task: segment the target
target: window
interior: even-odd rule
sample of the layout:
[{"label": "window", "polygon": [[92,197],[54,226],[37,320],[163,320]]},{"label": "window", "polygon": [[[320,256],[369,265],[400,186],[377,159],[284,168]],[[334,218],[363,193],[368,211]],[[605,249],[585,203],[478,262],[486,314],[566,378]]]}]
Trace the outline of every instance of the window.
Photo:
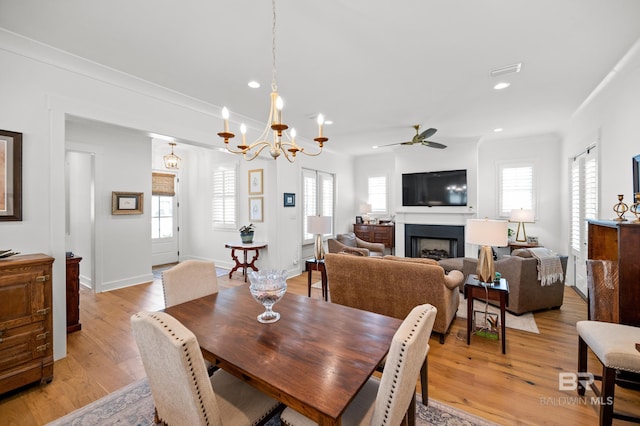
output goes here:
[{"label": "window", "polygon": [[237,171],[235,165],[224,165],[218,167],[213,171],[212,200],[212,226],[218,228],[235,228],[237,221]]},{"label": "window", "polygon": [[174,206],[175,186],[174,186],[176,175],[169,173],[162,173],[152,172],[151,222],[152,228],[151,233],[152,239],[172,238],[174,233]]},{"label": "window", "polygon": [[528,164],[518,164],[502,165],[499,170],[499,183],[500,187],[499,196],[499,215],[503,217],[509,217],[512,209],[531,209],[535,210],[535,199],[534,170],[532,165]]},{"label": "window", "polygon": [[[317,215],[334,217],[334,175],[329,173],[306,169],[302,169],[302,176],[303,206],[303,243],[312,243],[314,235],[307,233],[307,217]],[[333,235],[333,228],[325,236]]]},{"label": "window", "polygon": [[160,196],[152,195],[151,209],[152,239],[169,238],[173,237],[173,196]]},{"label": "window", "polygon": [[388,214],[387,182],[387,178],[385,176],[368,177],[368,202],[371,206],[371,213]]}]

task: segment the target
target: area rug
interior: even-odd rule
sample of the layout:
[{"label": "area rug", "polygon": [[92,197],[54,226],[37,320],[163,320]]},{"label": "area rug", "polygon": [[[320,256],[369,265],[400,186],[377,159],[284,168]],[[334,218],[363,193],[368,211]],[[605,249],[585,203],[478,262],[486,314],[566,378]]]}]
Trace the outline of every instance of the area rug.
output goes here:
[{"label": "area rug", "polygon": [[[146,379],[142,379],[116,391],[94,402],[48,424],[47,426],[65,426],[69,425],[84,426],[129,425],[146,426],[153,425],[154,405],[150,390]],[[416,425],[421,426],[431,425],[448,426],[495,426],[496,424],[471,414],[431,399],[428,406],[424,406],[421,402],[420,395],[417,393]],[[273,418],[266,426],[280,426],[280,418]]]},{"label": "area rug", "polygon": [[[173,266],[168,266],[170,267],[157,268],[152,270],[153,275],[155,280],[156,279],[162,279],[162,272],[171,268]],[[216,276],[218,277],[226,275],[229,273],[229,270],[216,267]]]},{"label": "area rug", "polygon": [[[507,310],[506,315],[506,319],[505,323],[506,327],[520,330],[532,333],[539,334],[539,330],[535,321],[535,319],[532,313],[526,313],[519,316],[511,314]],[[459,306],[456,315],[461,318],[467,318],[467,300],[460,296]],[[474,310],[484,312],[485,306],[485,301],[475,299],[474,302]],[[499,308],[489,304],[487,312],[499,316],[500,310]]]}]

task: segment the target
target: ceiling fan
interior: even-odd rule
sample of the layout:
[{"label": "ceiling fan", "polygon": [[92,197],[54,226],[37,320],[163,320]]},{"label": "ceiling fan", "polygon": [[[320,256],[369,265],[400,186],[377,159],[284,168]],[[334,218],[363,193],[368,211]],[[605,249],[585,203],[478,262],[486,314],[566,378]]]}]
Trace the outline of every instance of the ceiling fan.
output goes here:
[{"label": "ceiling fan", "polygon": [[446,148],[446,145],[439,143],[431,141],[425,140],[434,135],[438,130],[434,128],[430,128],[420,133],[419,130],[421,125],[413,125],[414,129],[416,130],[416,134],[411,141],[389,144],[383,146],[404,145],[413,145],[418,143],[428,147],[440,149]]}]

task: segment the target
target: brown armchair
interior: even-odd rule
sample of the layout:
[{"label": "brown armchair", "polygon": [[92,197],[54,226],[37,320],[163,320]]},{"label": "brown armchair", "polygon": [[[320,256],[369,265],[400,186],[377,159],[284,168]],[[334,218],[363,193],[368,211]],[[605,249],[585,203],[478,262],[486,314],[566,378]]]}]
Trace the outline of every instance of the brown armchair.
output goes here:
[{"label": "brown armchair", "polygon": [[329,253],[335,253],[346,252],[353,254],[364,256],[384,256],[385,252],[385,244],[368,242],[359,238],[353,233],[348,233],[344,234],[337,234],[335,239],[328,239],[328,249]]}]

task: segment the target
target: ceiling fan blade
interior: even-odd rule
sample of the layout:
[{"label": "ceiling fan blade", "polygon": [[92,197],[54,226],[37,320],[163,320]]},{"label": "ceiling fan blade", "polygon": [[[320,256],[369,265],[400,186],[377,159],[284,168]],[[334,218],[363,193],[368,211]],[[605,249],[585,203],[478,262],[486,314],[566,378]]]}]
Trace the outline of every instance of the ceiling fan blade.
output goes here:
[{"label": "ceiling fan blade", "polygon": [[434,135],[437,131],[437,129],[433,128],[429,128],[418,135],[417,138],[423,140],[428,138]]},{"label": "ceiling fan blade", "polygon": [[435,142],[429,141],[422,141],[423,145],[433,148],[442,149],[446,148],[447,146],[443,144]]},{"label": "ceiling fan blade", "polygon": [[409,142],[403,142],[395,143],[384,145],[378,146],[381,147],[385,147],[399,145],[410,145],[416,143],[412,141],[407,141]]}]

